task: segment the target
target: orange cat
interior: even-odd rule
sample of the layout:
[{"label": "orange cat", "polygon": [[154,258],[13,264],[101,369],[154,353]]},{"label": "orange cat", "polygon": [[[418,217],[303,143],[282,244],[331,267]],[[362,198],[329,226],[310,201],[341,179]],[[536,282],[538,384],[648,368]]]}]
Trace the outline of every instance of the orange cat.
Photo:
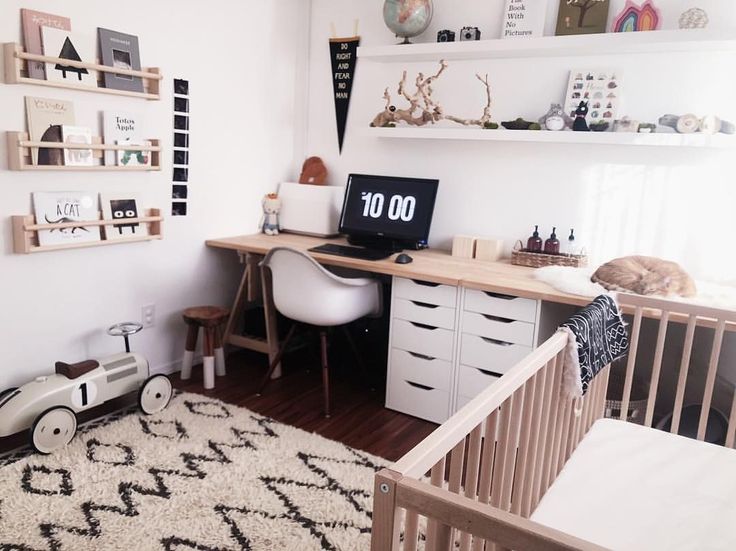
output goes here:
[{"label": "orange cat", "polygon": [[607,289],[614,291],[631,292],[642,295],[678,295],[684,297],[693,297],[697,292],[694,280],[677,263],[652,257],[640,256],[630,256],[613,260],[599,267],[593,275],[591,281],[598,283]]}]

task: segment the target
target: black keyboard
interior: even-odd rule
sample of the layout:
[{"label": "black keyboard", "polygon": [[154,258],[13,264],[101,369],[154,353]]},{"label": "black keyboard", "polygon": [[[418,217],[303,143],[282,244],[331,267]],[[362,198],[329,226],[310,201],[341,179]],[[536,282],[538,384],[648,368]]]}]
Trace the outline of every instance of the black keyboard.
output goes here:
[{"label": "black keyboard", "polygon": [[308,249],[312,252],[327,254],[338,256],[355,258],[365,260],[374,261],[386,259],[392,255],[392,251],[349,246],[328,243],[323,245]]}]

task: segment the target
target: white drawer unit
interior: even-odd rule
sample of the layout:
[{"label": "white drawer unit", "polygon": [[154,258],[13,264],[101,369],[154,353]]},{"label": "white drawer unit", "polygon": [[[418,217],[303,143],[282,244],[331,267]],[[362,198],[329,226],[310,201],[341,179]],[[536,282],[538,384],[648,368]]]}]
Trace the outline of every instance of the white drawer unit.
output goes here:
[{"label": "white drawer unit", "polygon": [[407,351],[425,355],[451,362],[453,359],[455,332],[450,330],[394,318],[392,322],[392,347]]},{"label": "white drawer unit", "polygon": [[501,379],[499,375],[486,370],[470,366],[460,365],[458,371],[458,379],[457,392],[458,396],[463,396],[472,399],[486,389],[492,384]]},{"label": "white drawer unit", "polygon": [[434,305],[456,308],[457,296],[458,291],[457,287],[414,280],[394,277],[393,280],[393,294],[394,298],[400,298],[424,303]]},{"label": "white drawer unit", "polygon": [[465,290],[465,311],[487,314],[507,319],[535,323],[537,317],[538,301],[529,299],[470,289]]},{"label": "white drawer unit", "polygon": [[394,319],[398,319],[415,322],[451,330],[455,328],[456,309],[449,307],[426,303],[418,301],[396,298],[393,303],[392,315]]},{"label": "white drawer unit", "polygon": [[532,347],[500,341],[481,336],[464,333],[461,338],[459,363],[463,365],[486,369],[502,375],[532,351]]},{"label": "white drawer unit", "polygon": [[485,337],[508,343],[524,345],[530,347],[534,345],[535,327],[534,323],[512,320],[479,313],[466,311],[463,315],[463,323],[462,332]]},{"label": "white drawer unit", "polygon": [[450,409],[450,392],[402,378],[392,371],[389,377],[386,406],[389,408],[437,423],[442,423],[449,417]]},{"label": "white drawer unit", "polygon": [[391,352],[390,367],[390,372],[397,377],[449,392],[451,387],[453,371],[452,362],[416,353],[394,348]]}]

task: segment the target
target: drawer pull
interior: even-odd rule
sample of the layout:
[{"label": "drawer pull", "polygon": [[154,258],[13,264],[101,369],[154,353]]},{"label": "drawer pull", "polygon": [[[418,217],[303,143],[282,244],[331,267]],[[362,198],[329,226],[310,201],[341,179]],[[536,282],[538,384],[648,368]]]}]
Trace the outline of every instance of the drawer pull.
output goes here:
[{"label": "drawer pull", "polygon": [[408,322],[410,323],[414,326],[418,328],[433,331],[438,329],[438,327],[436,327],[416,322]]},{"label": "drawer pull", "polygon": [[518,298],[518,297],[513,296],[509,295],[484,291],[485,292],[483,293],[492,298],[495,298],[503,300],[514,300]]},{"label": "drawer pull", "polygon": [[515,320],[505,318],[486,314],[481,314],[484,318],[490,321],[492,321],[500,323],[508,323],[506,324],[514,323]]},{"label": "drawer pull", "polygon": [[479,368],[474,368],[476,369],[484,375],[488,376],[497,377],[499,378],[503,376],[502,375],[491,371]]},{"label": "drawer pull", "polygon": [[412,281],[416,284],[421,286],[432,287],[438,287],[441,285],[438,283],[429,282],[417,280],[412,279],[411,281]]},{"label": "drawer pull", "polygon": [[433,361],[437,358],[430,356],[414,352],[408,351],[409,354],[414,357],[420,359],[427,361]]},{"label": "drawer pull", "polygon": [[407,380],[406,383],[413,387],[426,391],[435,390],[433,387],[431,387],[417,383],[412,382]]},{"label": "drawer pull", "polygon": [[506,347],[513,346],[513,343],[509,343],[507,342],[489,338],[481,336],[480,338],[484,341],[490,344],[493,344],[498,346],[502,346]]},{"label": "drawer pull", "polygon": [[412,300],[411,302],[416,306],[421,308],[434,309],[438,308],[439,306],[440,305],[436,305],[417,301]]}]

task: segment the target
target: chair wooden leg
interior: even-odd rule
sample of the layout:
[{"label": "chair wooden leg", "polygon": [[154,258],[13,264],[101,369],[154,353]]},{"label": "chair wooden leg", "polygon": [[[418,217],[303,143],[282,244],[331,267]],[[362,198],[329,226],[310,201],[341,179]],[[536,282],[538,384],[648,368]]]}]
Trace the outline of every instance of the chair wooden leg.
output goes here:
[{"label": "chair wooden leg", "polygon": [[320,332],[320,341],[322,365],[323,390],[324,400],[324,413],[326,418],[330,418],[330,399],[329,376],[328,354],[327,343],[327,332],[323,328]]},{"label": "chair wooden leg", "polygon": [[359,369],[365,381],[371,390],[375,390],[374,386],[370,377],[370,375],[363,360],[347,325],[341,327],[344,334],[354,356]]},{"label": "chair wooden leg", "polygon": [[267,371],[262,380],[256,395],[261,395],[264,389],[270,380],[273,372],[280,363],[283,355],[289,343],[295,332],[297,323],[294,323],[290,329],[280,348],[272,360]]},{"label": "chair wooden leg", "polygon": [[203,367],[204,389],[213,389],[215,386],[215,359],[214,355],[215,327],[204,327],[204,333],[203,356]]},{"label": "chair wooden leg", "polygon": [[187,380],[191,378],[192,367],[199,331],[199,326],[195,324],[187,324],[188,329],[187,333],[184,356],[182,362],[182,368],[180,374],[180,378],[183,380]]}]

